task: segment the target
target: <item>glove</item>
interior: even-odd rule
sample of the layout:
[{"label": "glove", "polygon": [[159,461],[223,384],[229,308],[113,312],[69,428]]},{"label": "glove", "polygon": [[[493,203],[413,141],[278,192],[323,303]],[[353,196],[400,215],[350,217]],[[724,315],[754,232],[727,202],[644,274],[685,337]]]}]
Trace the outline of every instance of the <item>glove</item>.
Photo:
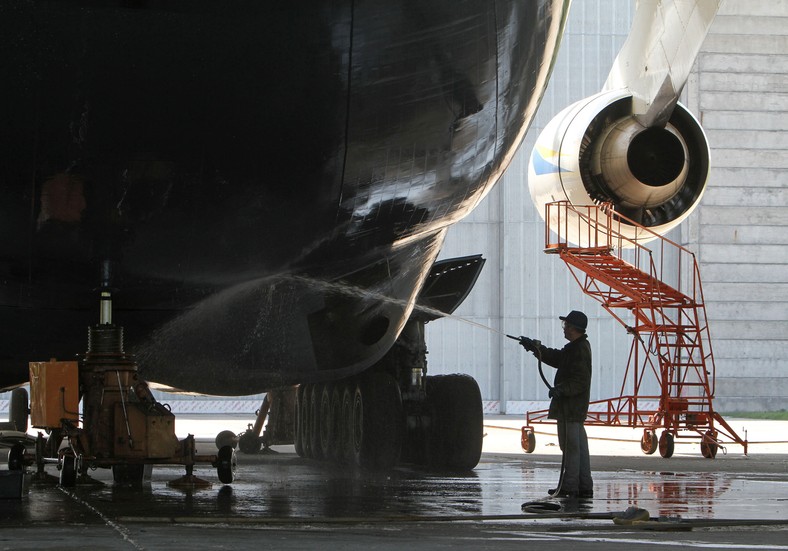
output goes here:
[{"label": "glove", "polygon": [[562,394],[558,388],[554,387],[549,390],[548,396],[551,398],[560,398]]},{"label": "glove", "polygon": [[525,350],[533,352],[537,350],[538,346],[536,341],[527,337],[521,336],[519,340],[520,344]]}]

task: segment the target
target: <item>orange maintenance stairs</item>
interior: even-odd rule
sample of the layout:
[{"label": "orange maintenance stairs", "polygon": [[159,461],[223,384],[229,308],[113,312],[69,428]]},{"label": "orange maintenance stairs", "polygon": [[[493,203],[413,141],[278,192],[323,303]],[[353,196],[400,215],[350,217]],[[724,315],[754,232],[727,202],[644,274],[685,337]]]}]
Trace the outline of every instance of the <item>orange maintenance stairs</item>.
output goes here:
[{"label": "orange maintenance stairs", "polygon": [[[661,456],[667,458],[673,455],[675,438],[699,438],[702,456],[713,459],[725,439],[742,445],[746,455],[748,442],[740,438],[713,408],[715,369],[698,265],[692,252],[613,211],[608,205],[574,206],[565,201],[547,204],[546,221],[546,252],[559,255],[585,293],[596,300],[634,336],[620,396],[590,403],[586,425],[621,426],[644,429],[641,446],[644,453],[651,454],[659,449]],[[549,423],[546,411],[527,412],[526,425],[522,429],[522,447],[527,452],[533,451],[535,443],[534,423]],[[642,395],[641,389],[659,387],[659,395]],[[641,243],[647,239],[657,246],[647,248]],[[628,312],[629,324],[622,318]],[[657,429],[663,429],[658,439]]]}]

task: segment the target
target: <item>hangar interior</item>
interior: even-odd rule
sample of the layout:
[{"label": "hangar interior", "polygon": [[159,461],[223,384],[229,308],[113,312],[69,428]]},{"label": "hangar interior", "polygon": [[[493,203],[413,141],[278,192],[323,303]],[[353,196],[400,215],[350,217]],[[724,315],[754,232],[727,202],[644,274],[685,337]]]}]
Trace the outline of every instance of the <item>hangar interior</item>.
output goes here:
[{"label": "hangar interior", "polygon": [[[758,0],[724,3],[703,46],[683,96],[683,102],[702,123],[711,145],[712,165],[710,182],[699,208],[669,238],[695,251],[700,264],[716,366],[715,409],[725,412],[784,409],[788,395],[788,374],[783,353],[788,337],[788,231],[788,190],[784,175],[788,166],[788,17],[787,3]],[[595,364],[592,400],[615,396],[620,391],[632,337],[593,300],[585,297],[563,263],[544,252],[544,224],[530,199],[527,181],[528,158],[538,132],[566,105],[601,90],[612,61],[628,34],[636,4],[630,0],[584,0],[573,5],[552,80],[525,141],[499,184],[468,218],[450,229],[441,258],[480,253],[488,260],[474,290],[453,317],[428,324],[429,371],[434,374],[462,372],[477,378],[487,413],[520,414],[546,405],[546,393],[537,373],[535,360],[503,334],[528,335],[556,348],[564,345],[557,316],[577,308],[587,313]],[[236,398],[173,396],[166,399],[177,413],[247,413],[257,409],[263,396]],[[0,416],[7,411],[8,401],[0,398]]]}]

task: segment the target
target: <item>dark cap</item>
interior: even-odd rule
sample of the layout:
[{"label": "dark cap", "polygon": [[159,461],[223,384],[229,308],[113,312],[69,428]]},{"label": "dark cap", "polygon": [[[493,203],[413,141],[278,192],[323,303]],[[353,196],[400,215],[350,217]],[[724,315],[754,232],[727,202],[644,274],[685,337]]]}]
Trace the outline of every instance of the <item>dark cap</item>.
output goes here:
[{"label": "dark cap", "polygon": [[559,316],[559,319],[568,323],[584,331],[586,330],[588,321],[586,315],[582,312],[573,310],[566,316]]}]

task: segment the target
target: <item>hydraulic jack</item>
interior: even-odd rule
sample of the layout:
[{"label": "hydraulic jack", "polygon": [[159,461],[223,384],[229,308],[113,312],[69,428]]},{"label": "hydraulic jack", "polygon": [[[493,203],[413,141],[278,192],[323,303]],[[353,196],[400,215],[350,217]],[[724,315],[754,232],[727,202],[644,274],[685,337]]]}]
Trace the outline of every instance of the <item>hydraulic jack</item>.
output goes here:
[{"label": "hydraulic jack", "polygon": [[[185,465],[186,475],[168,484],[172,486],[205,487],[211,484],[194,476],[194,465],[206,462],[217,469],[219,481],[226,484],[233,482],[236,467],[235,450],[230,446],[221,447],[216,455],[198,455],[193,434],[180,441],[175,434],[175,417],[168,407],[156,401],[146,382],[140,379],[134,358],[123,351],[123,328],[112,324],[108,292],[102,292],[101,323],[88,328],[88,352],[77,361],[30,362],[31,400],[31,423],[33,427],[45,429],[53,435],[67,439],[69,446],[57,451],[57,457],[39,457],[58,446],[36,445],[36,456],[25,454],[17,458],[18,465],[43,464],[56,461],[60,472],[59,482],[63,487],[89,480],[88,469],[112,468],[115,484],[140,486],[147,472],[153,464]],[[78,410],[80,398],[82,402],[81,420]]]}]

